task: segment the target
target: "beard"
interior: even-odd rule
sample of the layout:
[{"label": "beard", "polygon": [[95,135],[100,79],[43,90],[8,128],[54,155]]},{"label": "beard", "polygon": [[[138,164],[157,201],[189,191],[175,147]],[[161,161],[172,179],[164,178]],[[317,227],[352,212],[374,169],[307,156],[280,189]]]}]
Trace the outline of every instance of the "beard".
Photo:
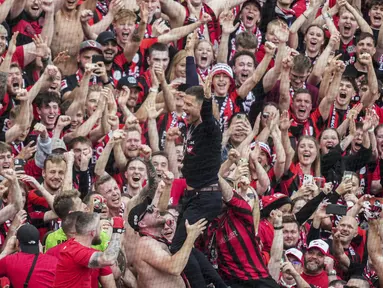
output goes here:
[{"label": "beard", "polygon": [[305,262],[305,266],[306,270],[310,273],[316,273],[323,269],[324,268],[324,264],[323,263],[321,264],[317,264],[314,262]]},{"label": "beard", "polygon": [[102,242],[102,241],[99,235],[95,236],[92,240],[91,245],[94,246],[100,245]]}]

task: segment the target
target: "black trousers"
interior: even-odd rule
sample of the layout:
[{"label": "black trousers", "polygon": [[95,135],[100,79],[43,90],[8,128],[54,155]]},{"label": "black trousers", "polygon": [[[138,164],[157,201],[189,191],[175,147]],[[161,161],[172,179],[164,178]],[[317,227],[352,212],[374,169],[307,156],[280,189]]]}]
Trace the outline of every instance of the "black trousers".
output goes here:
[{"label": "black trousers", "polygon": [[[173,238],[170,250],[173,254],[180,250],[187,236],[185,224],[185,220],[188,220],[189,224],[193,224],[204,217],[210,222],[220,214],[222,206],[222,196],[221,192],[209,192],[205,191],[201,192],[196,191],[194,194],[189,192],[181,199],[182,208],[174,238]],[[184,272],[192,288],[201,288],[206,287],[207,284],[213,283],[216,288],[225,288],[227,286],[208,260],[200,250],[193,249],[191,253],[187,264],[184,270]]]},{"label": "black trousers", "polygon": [[240,280],[234,280],[228,281],[228,285],[232,288],[280,288],[280,287],[275,281],[275,280],[270,277],[267,278],[255,280],[246,280],[248,281]]}]

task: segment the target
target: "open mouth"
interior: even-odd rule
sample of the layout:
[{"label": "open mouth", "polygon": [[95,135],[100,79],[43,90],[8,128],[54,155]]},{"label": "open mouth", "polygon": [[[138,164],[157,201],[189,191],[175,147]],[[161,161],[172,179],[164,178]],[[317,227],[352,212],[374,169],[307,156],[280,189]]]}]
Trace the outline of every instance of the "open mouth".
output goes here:
[{"label": "open mouth", "polygon": [[50,115],[46,117],[50,120],[54,120],[55,119],[55,115]]},{"label": "open mouth", "polygon": [[333,143],[328,143],[327,145],[326,143],[326,148],[329,149],[333,148],[334,147]]},{"label": "open mouth", "polygon": [[374,17],[373,15],[373,19],[376,21],[381,21],[382,19],[383,18],[379,15],[375,15]]},{"label": "open mouth", "polygon": [[76,0],[67,0],[67,3],[71,5],[75,4]]},{"label": "open mouth", "polygon": [[226,83],[219,83],[216,85],[220,88],[225,88],[226,87]]},{"label": "open mouth", "polygon": [[347,98],[347,94],[345,93],[340,93],[339,96],[341,99],[346,99]]},{"label": "open mouth", "polygon": [[253,21],[254,20],[254,16],[250,15],[247,15],[246,19],[249,21]]},{"label": "open mouth", "polygon": [[301,113],[306,113],[306,109],[299,109],[298,112]]},{"label": "open mouth", "polygon": [[201,62],[207,62],[208,58],[207,56],[201,56]]},{"label": "open mouth", "polygon": [[34,11],[37,11],[41,8],[37,5],[33,5],[32,7],[31,5],[31,9]]},{"label": "open mouth", "polygon": [[133,181],[137,183],[138,182],[141,180],[141,177],[137,176],[133,176],[132,179]]},{"label": "open mouth", "polygon": [[114,51],[112,50],[105,50],[105,52],[104,53],[109,56],[113,56],[114,55]]},{"label": "open mouth", "polygon": [[362,147],[362,143],[355,143],[355,147],[357,148],[361,148]]},{"label": "open mouth", "polygon": [[311,154],[309,153],[303,153],[303,158],[305,159],[309,159],[311,156]]},{"label": "open mouth", "polygon": [[10,164],[3,164],[2,168],[5,169],[9,169],[10,168]]},{"label": "open mouth", "polygon": [[344,32],[349,33],[350,33],[352,26],[348,24],[347,23],[344,27]]},{"label": "open mouth", "polygon": [[315,45],[317,45],[318,41],[316,40],[311,40],[309,43],[314,46]]},{"label": "open mouth", "polygon": [[14,89],[18,89],[21,88],[19,82],[14,82],[13,81],[12,86]]},{"label": "open mouth", "polygon": [[243,78],[247,79],[249,77],[249,73],[241,73],[240,77],[241,76]]}]

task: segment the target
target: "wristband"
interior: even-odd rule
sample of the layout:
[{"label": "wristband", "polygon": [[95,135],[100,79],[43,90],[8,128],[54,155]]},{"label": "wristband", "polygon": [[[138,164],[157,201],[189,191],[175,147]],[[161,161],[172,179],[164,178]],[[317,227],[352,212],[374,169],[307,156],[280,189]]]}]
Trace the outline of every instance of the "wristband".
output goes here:
[{"label": "wristband", "polygon": [[158,88],[150,88],[149,91],[154,93],[158,93],[159,89],[158,91]]},{"label": "wristband", "polygon": [[284,228],[283,224],[282,226],[274,227],[274,230],[282,230]]},{"label": "wristband", "polygon": [[375,128],[373,125],[368,131],[369,133],[373,133]]},{"label": "wristband", "polygon": [[331,271],[327,272],[327,275],[330,276],[336,276],[337,274],[336,270],[329,270]]},{"label": "wristband", "polygon": [[124,225],[124,221],[122,217],[113,217],[112,220],[113,233],[117,233],[121,234],[125,232]]}]

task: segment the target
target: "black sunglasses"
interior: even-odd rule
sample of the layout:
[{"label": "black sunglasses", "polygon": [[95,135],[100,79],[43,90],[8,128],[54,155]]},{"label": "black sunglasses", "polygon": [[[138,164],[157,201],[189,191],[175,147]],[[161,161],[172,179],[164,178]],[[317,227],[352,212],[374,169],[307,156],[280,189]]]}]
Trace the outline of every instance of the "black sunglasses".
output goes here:
[{"label": "black sunglasses", "polygon": [[147,213],[152,214],[154,211],[154,207],[153,205],[149,205],[149,207],[148,205],[145,211],[141,216],[140,218],[139,216],[139,221],[137,223],[141,221],[145,216]]}]

